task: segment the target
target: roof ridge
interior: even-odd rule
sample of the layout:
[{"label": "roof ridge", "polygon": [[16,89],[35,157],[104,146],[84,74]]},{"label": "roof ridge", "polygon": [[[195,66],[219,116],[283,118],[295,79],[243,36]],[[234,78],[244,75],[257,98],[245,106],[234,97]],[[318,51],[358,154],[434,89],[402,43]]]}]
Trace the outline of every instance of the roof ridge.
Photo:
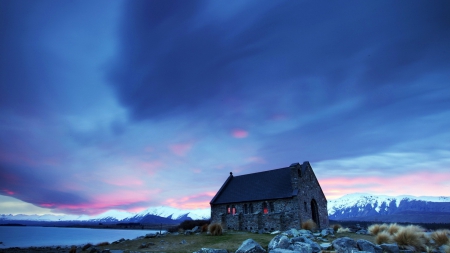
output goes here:
[{"label": "roof ridge", "polygon": [[233,175],[233,177],[239,177],[244,176],[257,174],[269,172],[277,170],[286,169],[291,167],[283,167],[281,168],[274,169],[263,171],[262,171],[251,173],[240,175],[237,176]]}]

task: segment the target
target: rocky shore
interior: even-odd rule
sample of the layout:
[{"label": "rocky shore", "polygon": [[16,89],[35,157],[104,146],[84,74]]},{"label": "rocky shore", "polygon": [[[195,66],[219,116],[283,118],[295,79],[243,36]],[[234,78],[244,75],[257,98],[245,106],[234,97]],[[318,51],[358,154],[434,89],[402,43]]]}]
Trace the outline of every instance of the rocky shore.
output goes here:
[{"label": "rocky shore", "polygon": [[[0,249],[0,253],[45,253],[123,253],[146,252],[182,252],[205,253],[285,253],[320,253],[325,252],[348,253],[407,253],[424,252],[424,249],[417,249],[395,243],[384,243],[378,244],[374,243],[374,237],[368,234],[368,230],[360,229],[356,231],[346,230],[342,233],[337,233],[331,227],[314,233],[308,230],[304,230],[290,229],[282,232],[277,231],[270,234],[237,232],[229,231],[222,236],[211,236],[197,232],[190,231],[180,234],[179,233],[151,234],[131,240],[117,240],[110,244],[94,246],[90,245],[66,247],[42,247],[14,248]],[[450,244],[440,245],[435,245],[427,249],[427,252],[440,253],[450,253]],[[241,240],[232,246],[223,244],[234,240]],[[223,245],[224,248],[215,247],[207,248],[208,245]],[[230,251],[225,248],[237,248],[239,249]],[[217,244],[217,240],[222,240],[223,242]],[[242,241],[245,237],[249,238]],[[259,244],[257,241],[264,242]]]}]

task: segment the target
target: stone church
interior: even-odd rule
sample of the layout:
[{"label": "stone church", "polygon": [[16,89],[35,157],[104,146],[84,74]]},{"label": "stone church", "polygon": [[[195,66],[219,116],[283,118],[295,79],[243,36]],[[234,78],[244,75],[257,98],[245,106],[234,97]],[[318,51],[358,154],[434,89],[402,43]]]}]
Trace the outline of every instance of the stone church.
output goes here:
[{"label": "stone church", "polygon": [[288,167],[244,175],[234,176],[231,172],[227,179],[211,201],[211,223],[221,223],[225,229],[256,231],[264,231],[268,232],[278,230],[283,230],[291,228],[300,228],[302,222],[312,219],[320,228],[327,228],[329,224],[327,209],[327,201],[309,162],[305,162],[302,164],[296,163],[292,164]]}]

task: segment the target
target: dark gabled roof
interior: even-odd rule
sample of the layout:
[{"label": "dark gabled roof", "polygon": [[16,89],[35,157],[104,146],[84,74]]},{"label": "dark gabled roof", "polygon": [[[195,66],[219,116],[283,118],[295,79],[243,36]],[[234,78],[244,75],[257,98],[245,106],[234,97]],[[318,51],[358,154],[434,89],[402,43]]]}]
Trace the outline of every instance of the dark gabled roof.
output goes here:
[{"label": "dark gabled roof", "polygon": [[218,192],[215,197],[211,200],[210,204],[222,204],[229,203],[246,202],[262,200],[288,198],[297,195],[298,190],[292,188],[291,179],[291,167],[287,167],[278,169],[255,173],[238,176],[234,176],[230,173],[229,177]]}]

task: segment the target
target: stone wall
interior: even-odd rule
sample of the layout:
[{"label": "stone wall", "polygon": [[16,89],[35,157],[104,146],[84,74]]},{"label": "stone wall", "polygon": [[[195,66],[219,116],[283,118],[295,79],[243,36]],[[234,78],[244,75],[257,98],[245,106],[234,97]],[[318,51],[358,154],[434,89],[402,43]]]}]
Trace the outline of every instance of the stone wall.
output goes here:
[{"label": "stone wall", "polygon": [[[299,208],[298,201],[294,198],[287,199],[281,199],[270,201],[264,201],[248,202],[236,204],[227,204],[215,205],[211,207],[211,223],[222,223],[222,226],[226,229],[256,231],[262,230],[265,231],[270,231],[281,230],[291,228],[300,228],[300,223]],[[265,215],[263,207],[265,203],[267,207],[267,212]],[[253,207],[253,212],[250,212],[250,203]],[[244,205],[247,205],[247,213],[245,213]],[[231,210],[231,213],[227,213],[228,206]],[[233,207],[234,207],[236,211],[233,215]]]}]

